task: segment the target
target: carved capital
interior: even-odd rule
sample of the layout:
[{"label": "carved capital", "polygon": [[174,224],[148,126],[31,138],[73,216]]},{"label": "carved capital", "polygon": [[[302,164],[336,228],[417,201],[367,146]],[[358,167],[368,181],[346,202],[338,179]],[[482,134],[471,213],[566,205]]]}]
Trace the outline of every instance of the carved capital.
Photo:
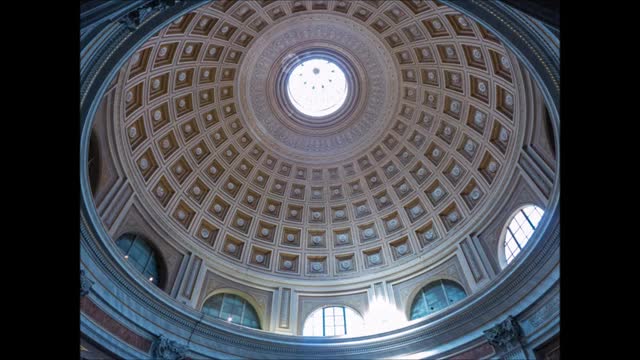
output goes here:
[{"label": "carved capital", "polygon": [[185,360],[188,349],[186,345],[179,344],[173,340],[171,340],[163,335],[160,335],[152,345],[152,355],[154,359],[163,360]]},{"label": "carved capital", "polygon": [[138,10],[135,10],[121,18],[120,21],[122,23],[126,26],[129,31],[133,31],[137,29],[137,28],[140,24],[140,20]]},{"label": "carved capital", "polygon": [[491,328],[484,331],[485,336],[489,343],[495,347],[497,351],[508,351],[520,345],[521,330],[519,325],[515,319],[510,315],[507,319]]},{"label": "carved capital", "polygon": [[165,10],[181,1],[171,0],[156,0],[148,3],[130,12],[120,19],[119,21],[125,25],[129,31],[135,31],[140,25],[145,20],[153,13],[157,11],[161,11]]},{"label": "carved capital", "polygon": [[88,278],[85,274],[84,270],[80,269],[80,296],[82,297],[90,293],[92,285],[94,284],[94,282]]}]

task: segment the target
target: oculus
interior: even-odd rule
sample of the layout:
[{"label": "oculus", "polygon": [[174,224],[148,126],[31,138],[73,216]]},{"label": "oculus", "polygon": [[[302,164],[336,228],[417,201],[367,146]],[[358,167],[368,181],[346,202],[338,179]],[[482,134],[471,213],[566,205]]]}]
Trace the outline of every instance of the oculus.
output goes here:
[{"label": "oculus", "polygon": [[287,79],[286,87],[287,89],[287,95],[292,105],[299,111],[305,115],[312,117],[323,117],[334,113],[342,107],[349,93],[347,78],[344,71],[334,62],[329,59],[323,58],[310,58],[301,62],[293,68]]}]

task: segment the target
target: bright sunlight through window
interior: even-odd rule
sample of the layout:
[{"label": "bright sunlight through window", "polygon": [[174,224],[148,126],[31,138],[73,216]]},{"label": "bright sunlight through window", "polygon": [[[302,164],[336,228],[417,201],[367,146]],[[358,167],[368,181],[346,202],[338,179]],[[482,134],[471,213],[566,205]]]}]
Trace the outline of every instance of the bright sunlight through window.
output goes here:
[{"label": "bright sunlight through window", "polygon": [[345,74],[335,63],[324,59],[312,58],[297,65],[289,75],[287,83],[287,90],[290,101],[296,109],[306,115],[313,117],[320,117],[329,115],[337,111],[344,103],[348,94],[348,86]]}]

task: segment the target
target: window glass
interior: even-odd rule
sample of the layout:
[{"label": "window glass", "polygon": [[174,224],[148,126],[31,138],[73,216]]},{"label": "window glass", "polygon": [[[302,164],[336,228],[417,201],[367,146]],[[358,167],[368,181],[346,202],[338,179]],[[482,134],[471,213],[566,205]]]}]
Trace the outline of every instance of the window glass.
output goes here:
[{"label": "window glass", "polygon": [[445,281],[444,285],[447,298],[448,299],[450,304],[456,303],[466,297],[466,294],[463,289],[456,285]]},{"label": "window glass", "polygon": [[214,298],[209,299],[203,308],[203,312],[213,317],[219,317],[220,311],[222,304],[222,297],[216,296],[212,297]]},{"label": "window glass", "polygon": [[363,319],[356,311],[350,308],[341,306],[332,306],[318,309],[308,316],[304,324],[303,331],[303,336],[324,336],[357,335],[362,333],[364,325]]},{"label": "window glass", "polygon": [[414,299],[411,309],[411,320],[421,318],[443,309],[463,299],[467,296],[463,288],[458,284],[452,281],[446,280],[438,280],[440,281],[433,282],[423,287]]},{"label": "window glass", "polygon": [[116,244],[123,254],[124,258],[142,274],[147,279],[157,285],[159,284],[158,265],[155,253],[151,247],[142,236],[131,234],[123,234],[116,242]]},{"label": "window glass", "polygon": [[517,212],[510,221],[506,232],[504,246],[505,259],[507,263],[510,263],[526,244],[534,232],[544,212],[543,210],[538,207],[532,205],[524,208]]},{"label": "window glass", "polygon": [[239,296],[232,294],[225,293],[221,294],[218,294],[208,299],[203,306],[202,311],[207,315],[237,324],[254,328],[260,328],[259,320],[256,312],[252,305]]}]

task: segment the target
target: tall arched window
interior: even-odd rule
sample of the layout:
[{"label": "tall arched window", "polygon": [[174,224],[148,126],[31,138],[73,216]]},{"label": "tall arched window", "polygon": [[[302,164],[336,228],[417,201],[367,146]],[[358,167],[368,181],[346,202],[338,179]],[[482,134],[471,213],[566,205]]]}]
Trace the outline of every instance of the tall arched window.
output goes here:
[{"label": "tall arched window", "polygon": [[254,307],[241,297],[233,294],[226,293],[222,293],[213,296],[207,300],[203,306],[202,311],[206,314],[216,318],[222,319],[239,325],[260,329],[260,322]]},{"label": "tall arched window", "polygon": [[309,315],[305,321],[303,331],[303,336],[326,336],[355,335],[360,334],[363,330],[363,318],[354,310],[348,307],[342,306],[330,306],[318,309]]},{"label": "tall arched window", "polygon": [[128,233],[121,236],[116,242],[117,246],[122,250],[125,259],[128,261],[146,277],[151,282],[158,286],[160,282],[158,267],[158,263],[155,252],[145,239],[142,236]]},{"label": "tall arched window", "polygon": [[538,224],[544,213],[542,209],[533,205],[525,207],[517,212],[511,219],[504,233],[504,252],[503,265],[510,263],[526,244],[536,229]]},{"label": "tall arched window", "polygon": [[461,300],[467,296],[465,291],[460,285],[453,281],[447,280],[440,280],[431,283],[422,288],[415,298],[411,307],[411,314],[410,319],[412,320],[424,317],[441,310]]}]

